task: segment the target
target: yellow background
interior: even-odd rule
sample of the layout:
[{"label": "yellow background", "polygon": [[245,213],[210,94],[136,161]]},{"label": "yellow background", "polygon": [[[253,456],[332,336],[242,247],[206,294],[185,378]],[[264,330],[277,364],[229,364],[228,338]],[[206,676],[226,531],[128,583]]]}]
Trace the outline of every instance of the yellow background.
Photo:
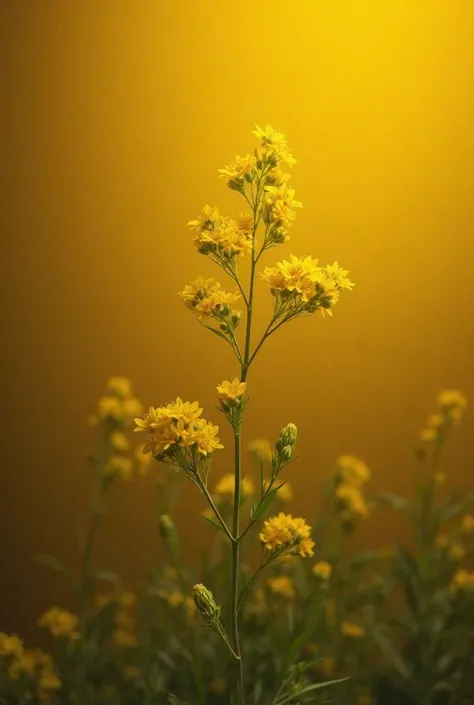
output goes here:
[{"label": "yellow background", "polygon": [[[94,440],[85,422],[110,374],[130,376],[144,404],[158,404],[176,396],[200,400],[215,421],[215,384],[237,372],[228,349],[196,323],[175,293],[198,274],[217,274],[213,265],[195,251],[186,223],[207,201],[229,214],[238,212],[239,201],[217,177],[217,168],[253,148],[252,124],[274,123],[285,132],[298,161],[292,182],[303,204],[290,243],[266,256],[265,264],[290,254],[312,254],[326,263],[336,259],[349,269],[357,288],[344,296],[332,319],[297,320],[270,340],[252,371],[246,437],[275,436],[282,424],[293,420],[299,426],[299,461],[287,471],[296,492],[295,511],[314,517],[319,484],[341,452],[357,453],[372,467],[374,488],[410,492],[414,468],[411,449],[439,388],[458,387],[474,400],[473,352],[474,98],[474,5],[471,0],[305,0],[262,2],[215,0],[76,0],[2,2],[4,70],[5,203],[3,223],[3,465],[0,513],[2,520],[2,628],[33,635],[35,616],[51,602],[67,597],[59,577],[32,563],[33,553],[43,550],[74,561],[77,527],[86,522],[90,483],[83,456]],[[113,512],[98,549],[100,561],[137,581],[158,549],[152,488],[146,481],[116,488]],[[450,481],[473,488],[472,411],[468,413],[446,457]],[[190,558],[209,536],[198,513],[203,504],[190,487],[177,520]],[[376,516],[363,528],[360,543],[380,544],[410,536],[398,518]],[[269,295],[259,283],[256,325],[261,331],[269,311]],[[215,476],[226,469],[230,456],[216,458]]]}]

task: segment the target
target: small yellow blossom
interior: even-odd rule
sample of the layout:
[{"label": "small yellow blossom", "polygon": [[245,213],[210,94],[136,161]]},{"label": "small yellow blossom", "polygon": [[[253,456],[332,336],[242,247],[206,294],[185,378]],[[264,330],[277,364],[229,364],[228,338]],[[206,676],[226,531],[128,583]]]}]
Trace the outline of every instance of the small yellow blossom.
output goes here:
[{"label": "small yellow blossom", "polygon": [[295,598],[296,594],[295,586],[293,580],[287,576],[274,576],[276,577],[269,578],[266,583],[269,588],[273,594],[280,595],[289,599]]},{"label": "small yellow blossom", "polygon": [[441,409],[446,410],[454,408],[458,408],[462,410],[466,408],[467,404],[467,400],[465,396],[458,390],[444,390],[439,393],[437,397],[437,401],[438,405]]},{"label": "small yellow blossom", "polygon": [[119,377],[110,377],[107,383],[107,390],[112,393],[115,394],[123,399],[125,399],[131,396],[132,386],[131,382],[128,378],[124,377]]},{"label": "small yellow blossom", "polygon": [[463,559],[466,553],[465,548],[461,544],[457,543],[453,543],[449,546],[448,553],[448,557],[452,560],[457,561]]},{"label": "small yellow blossom", "polygon": [[14,635],[10,635],[0,631],[0,656],[8,656],[12,655],[18,657],[22,655],[24,651],[23,642],[18,636]]},{"label": "small yellow blossom", "polygon": [[313,566],[313,573],[318,577],[324,580],[328,580],[330,577],[332,572],[332,568],[331,564],[325,561],[320,561]]},{"label": "small yellow blossom", "polygon": [[341,623],[341,633],[345,636],[352,638],[363,638],[365,635],[365,629],[360,625],[356,623],[346,620]]},{"label": "small yellow blossom", "polygon": [[135,681],[140,679],[142,675],[142,671],[137,665],[129,664],[124,667],[123,674],[125,679],[131,681]]},{"label": "small yellow blossom", "polygon": [[449,539],[447,535],[443,534],[438,534],[440,535],[436,536],[435,541],[436,544],[439,549],[443,549],[447,547],[449,544]]},{"label": "small yellow blossom", "polygon": [[474,515],[470,514],[467,514],[463,516],[461,523],[461,528],[462,532],[468,534],[474,532]]},{"label": "small yellow blossom", "polygon": [[118,431],[114,431],[110,437],[110,441],[114,449],[118,451],[127,451],[129,447],[129,443],[127,438],[124,433]]},{"label": "small yellow blossom", "polygon": [[310,538],[311,528],[302,518],[294,518],[290,515],[286,515],[281,512],[276,516],[273,516],[264,522],[263,530],[260,534],[260,539],[266,550],[274,552],[287,552],[296,553],[303,557],[309,557],[313,555],[314,541]]},{"label": "small yellow blossom", "polygon": [[[229,500],[233,498],[235,486],[235,476],[231,473],[227,473],[219,479],[214,489],[215,494],[225,499]],[[244,476],[241,481],[241,493],[244,497],[248,497],[254,494],[255,490],[254,484],[250,478]]]},{"label": "small yellow blossom", "polygon": [[50,607],[38,620],[38,625],[47,628],[54,637],[64,637],[70,639],[75,639],[79,638],[79,634],[77,631],[78,621],[78,617],[70,612],[56,607]]},{"label": "small yellow blossom", "polygon": [[257,439],[249,443],[248,447],[248,451],[252,454],[259,460],[262,462],[272,462],[272,447],[270,443],[267,439]]},{"label": "small yellow blossom", "polygon": [[220,176],[226,179],[230,186],[237,186],[243,183],[244,179],[252,180],[256,172],[256,160],[254,156],[248,154],[244,157],[242,157],[237,155],[232,163],[219,170]]},{"label": "small yellow blossom", "polygon": [[433,474],[433,479],[435,483],[435,484],[440,486],[445,484],[446,480],[446,474],[440,471],[438,471]]},{"label": "small yellow blossom", "polygon": [[127,629],[118,628],[113,631],[111,636],[112,644],[116,647],[121,649],[132,648],[136,647],[138,642],[136,636]]},{"label": "small yellow blossom", "polygon": [[336,496],[342,501],[350,515],[356,515],[364,517],[368,515],[369,509],[365,499],[361,493],[360,489],[346,482],[344,482],[338,486],[336,490]]},{"label": "small yellow blossom", "polygon": [[354,456],[350,455],[341,455],[337,461],[343,480],[353,486],[359,488],[370,479],[370,471],[368,467],[365,463]]},{"label": "small yellow blossom", "polygon": [[202,411],[197,402],[183,402],[179,396],[176,401],[162,407],[155,408],[151,407],[143,417],[135,419],[136,426],[135,431],[146,432],[146,444],[143,452],[151,452],[156,457],[173,457],[174,446],[186,448],[195,447],[202,456],[210,455],[215,449],[224,448],[217,437],[218,427],[201,418]]},{"label": "small yellow blossom", "polygon": [[420,440],[425,442],[429,442],[434,440],[437,438],[438,434],[437,430],[434,428],[424,428],[420,433]]},{"label": "small yellow blossom", "polygon": [[54,671],[49,669],[45,669],[40,673],[37,683],[38,693],[40,700],[49,700],[53,692],[60,690],[62,686],[62,682]]},{"label": "small yellow blossom", "polygon": [[474,591],[474,571],[470,572],[464,569],[460,569],[454,575],[449,589],[453,592],[459,590]]},{"label": "small yellow blossom", "polygon": [[178,607],[182,605],[184,601],[184,595],[177,591],[175,591],[168,594],[167,600],[169,605],[174,608]]},{"label": "small yellow blossom", "polygon": [[337,664],[335,659],[331,657],[324,657],[319,660],[317,664],[317,669],[324,677],[329,678],[334,676],[336,672]]},{"label": "small yellow blossom", "polygon": [[116,455],[111,457],[104,471],[105,476],[112,478],[119,478],[125,480],[130,480],[133,476],[133,468],[132,461],[126,457]]},{"label": "small yellow blossom", "polygon": [[236,402],[245,392],[248,383],[242,382],[237,378],[236,378],[231,381],[224,381],[217,386],[218,400],[232,404]]}]

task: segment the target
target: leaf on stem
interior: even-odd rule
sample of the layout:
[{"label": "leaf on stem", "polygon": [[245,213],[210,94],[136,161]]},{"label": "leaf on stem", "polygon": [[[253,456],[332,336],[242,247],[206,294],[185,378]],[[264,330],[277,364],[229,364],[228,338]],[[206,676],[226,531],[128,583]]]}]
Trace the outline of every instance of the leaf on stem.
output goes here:
[{"label": "leaf on stem", "polygon": [[220,531],[222,532],[224,531],[222,526],[211,518],[206,516],[204,516],[204,519],[215,528]]},{"label": "leaf on stem", "polygon": [[45,565],[49,567],[57,572],[62,573],[66,571],[65,567],[54,555],[48,554],[41,553],[41,554],[36,555],[35,560],[39,563]]},{"label": "leaf on stem", "polygon": [[279,488],[274,488],[268,492],[257,506],[254,511],[251,515],[251,520],[255,521],[263,515],[270,507],[276,498]]}]

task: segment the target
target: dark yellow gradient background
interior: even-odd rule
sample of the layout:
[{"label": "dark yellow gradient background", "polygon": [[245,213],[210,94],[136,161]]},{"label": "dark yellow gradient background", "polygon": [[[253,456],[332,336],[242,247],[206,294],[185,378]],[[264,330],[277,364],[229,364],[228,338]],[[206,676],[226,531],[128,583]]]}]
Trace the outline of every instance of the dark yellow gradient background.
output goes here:
[{"label": "dark yellow gradient background", "polygon": [[[343,263],[358,286],[344,296],[332,319],[297,320],[269,341],[251,372],[245,442],[256,436],[274,437],[282,425],[293,420],[299,426],[299,461],[287,471],[296,493],[295,511],[313,519],[321,481],[342,451],[358,454],[372,467],[374,488],[410,492],[415,468],[411,449],[439,388],[459,387],[474,401],[473,351],[474,101],[474,3],[470,0],[305,0],[261,2],[217,0],[22,0],[1,2],[4,146],[2,284],[3,330],[1,540],[2,589],[1,628],[35,636],[35,616],[50,603],[68,599],[61,578],[32,563],[33,553],[46,550],[74,562],[77,529],[86,521],[90,483],[83,457],[93,440],[85,421],[110,374],[130,376],[143,403],[156,405],[177,395],[202,402],[210,419],[221,422],[214,408],[216,383],[238,372],[229,350],[196,323],[176,293],[197,274],[220,276],[212,264],[196,252],[185,224],[208,202],[229,214],[239,213],[240,201],[218,178],[217,168],[253,148],[252,125],[271,123],[283,129],[298,160],[292,183],[304,204],[287,245],[266,255],[265,265],[293,253]],[[138,581],[159,549],[151,485],[145,482],[122,486],[114,492],[114,510],[97,549],[100,562]],[[472,410],[468,412],[445,458],[449,483],[473,488]],[[191,486],[185,493],[178,520],[187,554],[192,560],[210,535],[199,514],[204,505]],[[358,544],[380,545],[409,535],[399,517],[375,515],[363,529]],[[271,307],[266,288],[259,282],[256,327],[261,332]],[[229,468],[230,454],[224,451],[215,458],[214,477]]]}]

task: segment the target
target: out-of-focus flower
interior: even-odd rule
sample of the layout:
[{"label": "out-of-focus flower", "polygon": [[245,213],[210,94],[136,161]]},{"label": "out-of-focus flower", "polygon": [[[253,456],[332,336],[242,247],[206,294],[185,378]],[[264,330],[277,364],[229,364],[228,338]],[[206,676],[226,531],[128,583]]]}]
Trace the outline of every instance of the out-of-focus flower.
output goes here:
[{"label": "out-of-focus flower", "polygon": [[266,584],[272,593],[276,595],[280,595],[289,599],[293,599],[296,595],[296,591],[295,587],[294,582],[290,577],[286,576],[275,576],[267,580]]},{"label": "out-of-focus flower", "polygon": [[329,580],[332,572],[332,568],[331,564],[325,561],[320,561],[313,566],[313,573],[319,578],[323,580]]},{"label": "out-of-focus flower", "polygon": [[470,514],[467,514],[463,516],[461,523],[461,528],[462,532],[468,534],[474,532],[474,515]]},{"label": "out-of-focus flower", "polygon": [[270,443],[267,439],[256,439],[250,442],[248,446],[248,451],[257,458],[261,462],[272,462],[272,447]]},{"label": "out-of-focus flower", "polygon": [[336,496],[342,503],[344,508],[343,512],[350,518],[353,516],[359,516],[364,517],[368,515],[369,509],[366,501],[359,488],[352,485],[346,482],[344,482],[336,488]]},{"label": "out-of-focus flower", "polygon": [[370,480],[370,471],[367,465],[361,460],[351,455],[343,455],[338,458],[337,464],[338,463],[340,474],[343,479],[343,481],[355,487],[359,488]]},{"label": "out-of-focus flower", "polygon": [[450,586],[451,592],[455,592],[459,590],[474,591],[474,571],[470,572],[464,569],[459,569],[455,574],[452,579]]},{"label": "out-of-focus flower", "polygon": [[66,610],[53,606],[43,613],[38,620],[38,625],[47,629],[56,638],[64,637],[68,639],[75,639],[79,638],[79,633],[77,632],[78,620],[77,616]]},{"label": "out-of-focus flower", "polygon": [[110,458],[104,471],[104,475],[109,478],[119,478],[125,480],[130,480],[133,476],[133,468],[132,461],[128,458],[123,456],[115,455]]},{"label": "out-of-focus flower", "polygon": [[119,649],[125,649],[134,648],[137,646],[138,642],[136,637],[130,630],[119,627],[112,632],[111,639],[113,646]]},{"label": "out-of-focus flower", "polygon": [[114,431],[110,437],[110,441],[114,449],[118,451],[127,451],[129,448],[129,442],[127,438],[124,433],[118,431]]},{"label": "out-of-focus flower", "polygon": [[[219,479],[214,489],[215,494],[222,499],[230,500],[234,497],[235,481],[235,476],[231,473],[227,473]],[[244,476],[241,481],[241,493],[244,497],[248,497],[254,494],[255,490],[254,484],[250,478]]]},{"label": "out-of-focus flower", "polygon": [[23,641],[16,635],[10,635],[0,631],[0,656],[21,656],[24,651]]},{"label": "out-of-focus flower", "polygon": [[346,620],[341,623],[341,633],[345,636],[352,638],[363,638],[366,633],[364,627],[356,623],[351,621]]}]

